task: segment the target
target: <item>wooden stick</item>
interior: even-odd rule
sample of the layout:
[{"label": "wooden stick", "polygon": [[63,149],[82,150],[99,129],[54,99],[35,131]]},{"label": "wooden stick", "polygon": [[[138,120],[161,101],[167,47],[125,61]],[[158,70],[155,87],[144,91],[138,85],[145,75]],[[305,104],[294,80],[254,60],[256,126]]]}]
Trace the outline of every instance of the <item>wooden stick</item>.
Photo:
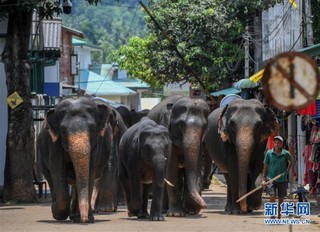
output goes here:
[{"label": "wooden stick", "polygon": [[272,179],[271,179],[264,184],[266,185],[262,185],[262,184],[256,188],[252,190],[246,194],[241,197],[236,201],[237,203],[246,198],[253,193],[257,191],[263,187],[269,184],[278,179],[282,176],[286,174],[286,172],[282,173],[278,175]]}]

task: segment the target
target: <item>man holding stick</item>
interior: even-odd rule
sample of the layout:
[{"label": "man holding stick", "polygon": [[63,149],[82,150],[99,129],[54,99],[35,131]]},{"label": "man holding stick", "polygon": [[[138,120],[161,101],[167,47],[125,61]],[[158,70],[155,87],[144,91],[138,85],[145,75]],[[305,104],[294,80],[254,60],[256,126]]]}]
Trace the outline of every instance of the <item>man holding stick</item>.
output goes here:
[{"label": "man holding stick", "polygon": [[280,136],[274,136],[274,148],[267,151],[265,155],[263,171],[262,176],[262,186],[266,186],[267,181],[274,178],[280,174],[285,172],[286,174],[281,176],[281,177],[271,183],[267,188],[267,192],[270,196],[270,202],[275,202],[276,194],[278,197],[278,219],[282,218],[281,217],[281,207],[280,209],[281,204],[284,200],[284,198],[287,194],[287,184],[288,180],[287,175],[291,167],[292,163],[292,157],[288,150],[284,149],[283,148],[284,139]]}]

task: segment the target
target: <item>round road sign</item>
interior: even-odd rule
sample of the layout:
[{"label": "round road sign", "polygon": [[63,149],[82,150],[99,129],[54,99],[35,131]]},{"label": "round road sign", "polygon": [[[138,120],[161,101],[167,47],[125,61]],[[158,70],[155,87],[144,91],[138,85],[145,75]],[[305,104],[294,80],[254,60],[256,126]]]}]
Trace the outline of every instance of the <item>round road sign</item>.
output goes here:
[{"label": "round road sign", "polygon": [[268,63],[265,69],[262,80],[263,90],[267,100],[278,109],[288,111],[293,111],[302,109],[311,104],[317,97],[319,93],[320,83],[320,76],[318,68],[316,64],[310,56],[296,52],[286,52],[278,55]]}]

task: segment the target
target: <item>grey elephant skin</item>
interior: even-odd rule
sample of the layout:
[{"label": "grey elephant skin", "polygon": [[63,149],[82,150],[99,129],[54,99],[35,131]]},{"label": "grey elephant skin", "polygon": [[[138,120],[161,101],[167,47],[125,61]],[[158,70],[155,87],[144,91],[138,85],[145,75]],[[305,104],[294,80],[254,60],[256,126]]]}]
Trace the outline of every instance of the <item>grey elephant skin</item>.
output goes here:
[{"label": "grey elephant skin", "polygon": [[[141,121],[135,124],[125,132],[120,142],[119,149],[119,180],[123,189],[126,198],[129,216],[136,216],[139,218],[148,218],[155,221],[164,220],[162,213],[162,204],[164,184],[166,158],[171,151],[171,143],[168,131],[166,127],[159,125],[145,116]],[[149,192],[152,186],[152,200],[150,212],[150,216],[147,212]]]},{"label": "grey elephant skin", "polygon": [[264,106],[260,101],[253,99],[248,100],[238,99],[223,107],[219,108],[213,111],[209,116],[208,129],[206,133],[205,142],[207,149],[213,160],[225,177],[227,185],[227,202],[225,210],[231,213],[246,213],[260,208],[262,201],[262,190],[256,192],[238,203],[235,201],[256,187],[255,182],[259,175],[262,171],[263,165],[264,152],[266,148],[267,139],[271,132],[276,127],[277,121],[276,116],[270,108]]},{"label": "grey elephant skin", "polygon": [[[62,100],[53,110],[48,111],[44,125],[37,138],[37,147],[41,165],[42,171],[50,187],[52,199],[52,204],[51,208],[53,217],[57,220],[64,220],[69,217],[76,222],[86,223],[94,221],[94,217],[91,209],[90,202],[95,179],[100,178],[107,163],[108,158],[108,154],[110,154],[111,136],[108,132],[109,122],[109,112],[108,108],[102,105],[97,106],[91,99],[83,97],[75,99],[70,98]],[[69,185],[72,185],[72,198],[69,193]]]},{"label": "grey elephant skin", "polygon": [[167,216],[185,216],[186,213],[193,214],[198,214],[200,210],[207,207],[205,202],[201,196],[201,177],[202,143],[207,125],[207,118],[209,114],[209,108],[205,101],[201,99],[192,99],[188,97],[173,95],[163,101],[150,110],[148,117],[158,123],[167,127],[169,132],[172,143],[172,151],[168,159],[166,175],[167,180],[174,186],[166,186],[167,190],[169,204],[167,212]]},{"label": "grey elephant skin", "polygon": [[130,127],[141,120],[144,116],[148,116],[147,115],[149,111],[150,110],[146,109],[139,111],[135,111],[134,109],[130,110],[125,106],[120,106],[115,109],[120,113],[124,122],[128,129]]},{"label": "grey elephant skin", "polygon": [[98,105],[103,105],[109,108],[110,116],[109,123],[111,127],[111,132],[112,137],[111,142],[111,149],[109,158],[108,163],[108,167],[104,170],[103,175],[100,179],[95,182],[94,195],[92,202],[92,207],[94,212],[116,212],[119,204],[124,203],[124,198],[123,193],[119,185],[119,182],[117,176],[118,170],[119,154],[119,147],[120,139],[127,129],[127,128],[120,113],[112,107],[107,103],[100,99],[94,99],[94,102]]}]

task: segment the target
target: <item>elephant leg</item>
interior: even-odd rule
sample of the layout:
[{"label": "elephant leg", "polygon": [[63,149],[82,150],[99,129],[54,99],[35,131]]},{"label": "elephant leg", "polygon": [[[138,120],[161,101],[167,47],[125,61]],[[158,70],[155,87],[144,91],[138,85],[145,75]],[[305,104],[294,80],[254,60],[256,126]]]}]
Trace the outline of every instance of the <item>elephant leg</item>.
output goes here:
[{"label": "elephant leg", "polygon": [[211,176],[212,170],[212,159],[209,154],[206,148],[204,148],[203,151],[202,167],[203,171],[203,175],[202,190],[204,189],[208,189],[211,183],[212,175]]},{"label": "elephant leg", "polygon": [[116,170],[111,170],[115,168],[110,169],[106,168],[103,173],[103,176],[101,177],[99,194],[98,201],[95,208],[99,211],[102,212],[115,212],[117,209],[117,204],[114,204],[114,197],[116,194],[115,190],[115,186],[117,183],[116,174]]},{"label": "elephant leg", "polygon": [[173,146],[172,151],[172,155],[168,157],[167,174],[167,180],[171,182],[174,186],[167,186],[167,190],[169,202],[169,208],[167,212],[167,216],[169,216],[174,217],[172,216],[181,217],[186,215],[185,211],[183,207],[181,198],[182,194],[182,187],[181,178],[179,174],[178,161],[178,152],[179,152],[175,146]]},{"label": "elephant leg", "polygon": [[240,211],[240,207],[239,203],[236,202],[239,197],[238,188],[239,190],[238,177],[236,174],[232,173],[229,172],[227,175],[229,177],[225,178],[229,180],[227,180],[227,187],[229,192],[230,190],[230,193],[228,193],[228,200],[229,206],[227,211],[231,214],[235,213],[239,214],[241,210]]},{"label": "elephant leg", "polygon": [[234,191],[236,191],[232,185],[232,181],[230,179],[230,175],[227,173],[225,173],[223,174],[227,184],[227,202],[225,207],[225,211],[230,213],[232,215],[235,210],[238,214],[240,211],[240,207],[238,203],[234,204],[234,202],[238,199],[234,200],[233,197],[235,195]]},{"label": "elephant leg", "polygon": [[[263,189],[261,189],[248,196],[247,199],[248,211],[251,212],[254,210],[258,210],[261,206],[262,202],[262,193]],[[257,175],[248,175],[248,192],[252,190],[257,187],[259,187],[255,185],[255,184],[257,177],[258,179]],[[260,183],[261,183],[261,181],[257,182]]]},{"label": "elephant leg", "polygon": [[93,191],[91,199],[91,206],[92,210],[94,213],[98,213],[98,209],[95,208],[96,203],[98,196],[100,184],[100,179],[94,181]]},{"label": "elephant leg", "polygon": [[139,173],[136,173],[137,168],[134,167],[132,171],[133,172],[129,172],[130,183],[131,195],[131,199],[129,203],[128,204],[128,215],[131,216],[135,216],[139,217],[139,214],[141,210],[142,204],[142,186],[141,182],[140,175]]},{"label": "elephant leg", "polygon": [[125,199],[127,206],[130,204],[131,200],[131,196],[130,183],[128,174],[124,167],[121,164],[119,167],[119,174],[118,172],[119,182],[121,187],[124,194]]},{"label": "elephant leg", "polygon": [[71,208],[70,215],[70,219],[75,221],[79,220],[80,222],[80,213],[79,209],[78,200],[77,190],[76,186],[72,186],[71,189],[71,201],[70,210]]},{"label": "elephant leg", "polygon": [[142,184],[142,204],[141,211],[139,213],[138,218],[145,218],[149,219],[150,216],[147,210],[148,210],[148,200],[151,186],[153,185],[151,184]]},{"label": "elephant leg", "polygon": [[121,187],[120,182],[121,181],[117,180],[117,198],[116,196],[117,201],[117,205],[125,205],[125,198]]},{"label": "elephant leg", "polygon": [[162,213],[165,214],[167,213],[168,209],[169,202],[168,197],[167,189],[168,187],[166,183],[164,186],[163,193],[162,208]]},{"label": "elephant leg", "polygon": [[154,182],[152,189],[152,200],[150,212],[150,220],[157,221],[163,221],[164,219],[161,208],[162,208],[163,193],[164,189],[163,187],[158,185],[155,183]]}]

